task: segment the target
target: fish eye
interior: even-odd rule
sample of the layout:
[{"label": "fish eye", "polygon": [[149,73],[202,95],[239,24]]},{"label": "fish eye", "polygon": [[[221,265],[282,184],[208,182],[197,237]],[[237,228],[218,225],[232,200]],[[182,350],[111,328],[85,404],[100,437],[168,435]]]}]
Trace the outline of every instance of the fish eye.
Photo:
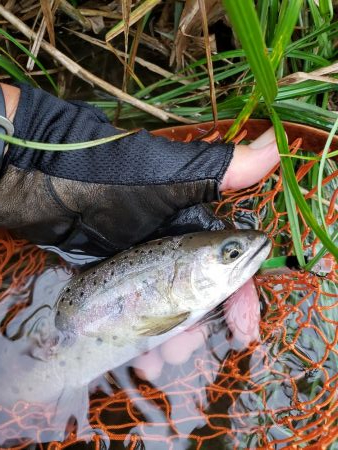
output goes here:
[{"label": "fish eye", "polygon": [[238,242],[232,241],[227,243],[223,246],[222,251],[223,261],[225,262],[229,262],[233,261],[237,258],[243,253],[243,249],[241,244]]},{"label": "fish eye", "polygon": [[234,259],[238,257],[239,255],[239,251],[236,249],[232,250],[229,254],[229,257],[232,259]]}]

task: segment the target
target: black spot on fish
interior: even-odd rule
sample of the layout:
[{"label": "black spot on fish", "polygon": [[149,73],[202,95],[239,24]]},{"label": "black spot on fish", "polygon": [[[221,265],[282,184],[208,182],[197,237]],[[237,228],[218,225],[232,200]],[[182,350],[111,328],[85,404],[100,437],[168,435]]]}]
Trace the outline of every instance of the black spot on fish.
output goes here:
[{"label": "black spot on fish", "polygon": [[60,340],[60,336],[57,336],[53,337],[51,341],[51,345],[53,346],[57,345]]},{"label": "black spot on fish", "polygon": [[106,284],[107,282],[106,278],[105,280],[104,278],[103,283]]},{"label": "black spot on fish", "polygon": [[84,291],[80,292],[80,297],[83,297],[84,296],[84,292],[82,292]]},{"label": "black spot on fish", "polygon": [[115,260],[111,260],[110,263],[112,265],[116,264],[115,263]]},{"label": "black spot on fish", "polygon": [[68,288],[70,287],[66,288],[66,292],[70,292],[70,288]]},{"label": "black spot on fish", "polygon": [[96,271],[93,271],[92,274],[95,275],[96,273]]},{"label": "black spot on fish", "polygon": [[71,306],[73,305],[73,301],[71,299],[69,302],[70,307]]},{"label": "black spot on fish", "polygon": [[156,244],[159,246],[162,245],[162,241],[160,241]]},{"label": "black spot on fish", "polygon": [[131,261],[129,261],[130,266],[134,265],[133,264],[133,262]]},{"label": "black spot on fish", "polygon": [[193,236],[189,236],[189,239],[193,239]]},{"label": "black spot on fish", "polygon": [[141,250],[141,253],[144,254],[146,252],[143,250]]},{"label": "black spot on fish", "polygon": [[56,314],[58,317],[60,315],[60,311],[58,310]]},{"label": "black spot on fish", "polygon": [[162,253],[162,255],[165,255],[165,250],[163,250]]},{"label": "black spot on fish", "polygon": [[82,283],[84,282],[84,278],[83,276],[80,280],[81,284]]},{"label": "black spot on fish", "polygon": [[138,253],[140,251],[137,249],[133,252]]},{"label": "black spot on fish", "polygon": [[180,244],[177,246],[182,247],[182,243],[178,243]]},{"label": "black spot on fish", "polygon": [[148,252],[150,255],[152,252],[151,248]]},{"label": "black spot on fish", "polygon": [[103,341],[102,338],[98,337],[96,340],[97,345],[101,345]]},{"label": "black spot on fish", "polygon": [[123,296],[119,296],[117,299],[117,313],[121,313],[123,310],[124,302],[124,298]]},{"label": "black spot on fish", "polygon": [[128,258],[127,254],[126,256],[124,256],[123,260],[124,258],[124,260],[128,259]]},{"label": "black spot on fish", "polygon": [[95,279],[93,282],[94,285],[97,285],[97,281]]},{"label": "black spot on fish", "polygon": [[65,298],[63,296],[60,301],[60,302],[64,302]]},{"label": "black spot on fish", "polygon": [[113,276],[114,275],[114,271],[111,271],[111,275]]},{"label": "black spot on fish", "polygon": [[66,366],[66,361],[62,360],[61,362],[60,360],[59,366],[64,367]]}]

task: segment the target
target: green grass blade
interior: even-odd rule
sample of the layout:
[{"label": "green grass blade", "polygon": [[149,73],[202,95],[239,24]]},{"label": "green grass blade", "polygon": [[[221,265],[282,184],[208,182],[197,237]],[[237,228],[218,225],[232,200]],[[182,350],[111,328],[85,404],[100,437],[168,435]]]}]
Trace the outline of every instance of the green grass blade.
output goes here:
[{"label": "green grass blade", "polygon": [[[314,22],[315,28],[319,28],[323,23],[324,22],[319,10],[319,9],[314,1],[315,0],[307,0],[309,5],[309,6],[312,16]],[[320,45],[319,53],[320,53],[324,52],[324,56],[328,56],[331,52],[330,49],[330,43],[328,37],[326,33],[321,33],[323,34],[318,35],[318,42]]]},{"label": "green grass blade", "polygon": [[244,108],[242,109],[240,113],[236,118],[234,122],[229,129],[224,138],[227,142],[231,141],[238,133],[244,124],[248,119],[257,105],[259,101],[260,96],[260,92],[257,87],[245,104]]},{"label": "green grass blade", "polygon": [[[157,96],[152,97],[149,101],[149,103],[156,104],[162,104],[167,102],[176,98],[180,95],[186,95],[187,93],[204,86],[208,83],[208,77],[205,77],[197,81],[192,82],[187,85],[183,85],[168,92],[165,92]],[[218,74],[214,76],[214,81],[221,81],[227,78],[242,72],[243,68],[243,65],[237,66],[234,65],[229,69]],[[141,93],[138,93],[135,97],[139,98]],[[144,97],[146,90],[141,92]]]},{"label": "green grass blade", "polygon": [[269,0],[269,2],[268,2],[265,0],[261,0],[267,3],[269,3],[269,17],[268,15],[267,26],[266,41],[269,45],[272,42],[277,22],[278,18],[279,4],[279,0]]},{"label": "green grass blade", "polygon": [[277,101],[308,96],[312,94],[317,94],[325,92],[329,90],[333,92],[338,90],[338,85],[336,84],[325,83],[316,81],[309,80],[300,83],[294,84],[280,88],[276,100]]},{"label": "green grass blade", "polygon": [[273,69],[271,65],[266,47],[263,38],[257,15],[252,0],[223,0],[223,5],[229,15],[231,23],[245,51],[248,62],[256,80],[258,86],[267,104],[271,104],[277,93],[277,85]]},{"label": "green grass blade", "polygon": [[287,55],[289,58],[302,59],[309,62],[313,63],[312,70],[315,70],[315,68],[324,67],[330,65],[330,60],[326,59],[319,55],[312,53],[300,50],[291,50]]},{"label": "green grass blade", "polygon": [[20,68],[6,57],[1,55],[0,55],[0,67],[6,71],[11,77],[20,82],[26,82],[30,80],[28,78],[23,71],[19,69]]},{"label": "green grass blade", "polygon": [[[321,249],[316,255],[316,256],[309,261],[305,266],[304,268],[309,271],[314,267],[327,252],[327,250],[325,246],[321,248]],[[338,229],[337,231],[332,237],[332,241],[335,242],[338,238]]]},{"label": "green grass blade", "polygon": [[304,0],[292,0],[291,2],[288,0],[283,0],[281,9],[284,11],[280,18],[277,25],[272,43],[273,50],[271,56],[271,63],[274,70],[276,70],[284,54],[285,49],[289,43],[296,24],[303,1]]},{"label": "green grass blade", "polygon": [[324,170],[326,160],[332,140],[335,135],[338,128],[338,118],[333,126],[331,131],[326,142],[319,165],[318,178],[317,187],[318,185],[318,206],[322,223],[328,233],[327,225],[326,224],[323,206],[322,197],[322,186]]},{"label": "green grass blade", "polygon": [[311,47],[313,48],[318,46],[317,37],[324,33],[328,34],[329,39],[333,39],[337,37],[338,29],[338,21],[328,25],[325,24],[319,27],[314,29],[311,33],[306,34],[303,38],[301,38],[291,43],[288,47],[288,51],[291,51],[295,49],[302,49]]},{"label": "green grass blade", "polygon": [[269,7],[269,3],[265,0],[263,0],[258,2],[257,7],[257,12],[259,19],[260,25],[262,32],[263,37],[265,37],[268,24],[269,24],[268,17]]},{"label": "green grass blade", "polygon": [[321,15],[324,19],[325,20],[331,21],[333,17],[333,7],[332,0],[319,0],[319,10]]},{"label": "green grass blade", "polygon": [[285,203],[289,221],[291,234],[295,251],[297,258],[300,267],[304,267],[306,263],[305,261],[302,243],[301,233],[299,223],[297,211],[296,204],[291,192],[288,184],[286,180],[286,176],[283,170],[282,176],[284,192]]},{"label": "green grass blade", "polygon": [[[225,138],[228,140],[232,139],[257,105],[261,91],[267,105],[269,105],[269,99],[262,89],[262,85],[267,82],[268,74],[277,69],[280,62],[284,54],[285,49],[289,43],[303,2],[303,0],[295,0],[291,3],[287,0],[283,0],[281,8],[281,15],[279,19],[272,44],[273,48],[271,56],[271,62],[266,66],[261,62],[260,68],[266,75],[260,79],[260,71],[257,73],[252,65],[252,59],[256,64],[255,53],[251,49],[253,58],[249,58],[251,45],[255,50],[257,46],[261,46],[260,51],[267,55],[255,10],[251,1],[241,1],[239,2],[227,0],[222,0],[225,6],[229,11],[229,5],[232,12],[230,16],[231,21],[247,55],[248,62],[255,76],[258,88],[250,98],[247,103],[244,111],[236,120],[228,132]],[[244,26],[248,27],[250,23],[250,18],[253,23],[257,22],[255,30],[258,37],[257,41],[245,30]],[[274,81],[271,87],[276,88],[276,78],[273,76]],[[243,24],[241,14],[248,15],[246,20],[244,16]],[[245,40],[248,36],[253,41],[247,42]],[[233,22],[237,20],[238,24]],[[246,10],[244,14],[243,9]]]},{"label": "green grass blade", "polygon": [[338,156],[338,150],[328,153],[327,158],[333,158]]},{"label": "green grass blade", "polygon": [[19,42],[8,33],[4,30],[0,28],[0,35],[2,35],[9,40],[14,44],[28,56],[32,58],[37,66],[41,69],[48,80],[53,87],[56,93],[58,94],[58,89],[54,81],[49,74],[45,68],[36,57]]},{"label": "green grass blade", "polygon": [[273,269],[283,267],[285,267],[287,262],[287,256],[277,256],[279,257],[274,257],[264,260],[260,267],[260,270],[265,269]]},{"label": "green grass blade", "polygon": [[64,144],[44,143],[40,142],[28,141],[6,135],[0,133],[0,139],[11,144],[27,148],[31,148],[36,150],[51,151],[68,151],[79,150],[96,146],[117,140],[118,140],[127,136],[135,133],[135,131],[129,131],[131,132],[123,133],[107,137],[84,142]]},{"label": "green grass blade", "polygon": [[[287,182],[287,184],[295,201],[307,224],[321,241],[328,251],[338,260],[338,246],[333,242],[328,234],[320,226],[315,219],[303,196],[300,191],[294,171],[292,162],[290,158],[281,158],[281,166]],[[273,108],[270,108],[270,116],[274,126],[278,147],[281,155],[287,155],[290,153],[288,147],[284,129],[280,120]]]}]

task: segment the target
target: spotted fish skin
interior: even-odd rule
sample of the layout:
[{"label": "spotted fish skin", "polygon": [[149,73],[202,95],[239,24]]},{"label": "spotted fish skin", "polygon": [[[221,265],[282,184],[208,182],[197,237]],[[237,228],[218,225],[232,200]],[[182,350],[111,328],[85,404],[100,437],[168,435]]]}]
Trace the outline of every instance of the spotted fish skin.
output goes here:
[{"label": "spotted fish skin", "polygon": [[[86,357],[88,365],[81,368],[81,376],[77,373],[72,374],[77,383],[84,384],[105,371],[121,365],[130,359],[156,346],[195,323],[208,312],[214,308],[241,286],[256,272],[269,252],[271,244],[264,233],[257,231],[225,231],[218,231],[194,233],[176,237],[170,237],[150,242],[128,250],[104,262],[73,279],[62,291],[55,306],[55,326],[68,338],[70,354],[91,353]],[[65,347],[61,351],[65,355]]]}]

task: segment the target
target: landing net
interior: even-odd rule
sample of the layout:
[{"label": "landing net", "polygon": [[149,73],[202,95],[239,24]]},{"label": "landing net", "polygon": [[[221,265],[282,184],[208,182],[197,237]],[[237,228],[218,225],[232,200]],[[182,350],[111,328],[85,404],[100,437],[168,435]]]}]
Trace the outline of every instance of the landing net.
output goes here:
[{"label": "landing net", "polygon": [[[338,449],[338,265],[332,260],[333,270],[324,278],[308,272],[292,271],[285,275],[258,276],[257,281],[263,306],[259,340],[243,351],[229,350],[223,337],[215,339],[208,349],[194,353],[191,360],[175,370],[169,368],[155,385],[138,379],[135,385],[124,389],[115,386],[113,396],[97,393],[90,400],[90,423],[93,428],[99,428],[113,449],[148,450],[175,450],[181,448],[201,450],[246,449]],[[218,215],[238,224],[254,221],[257,227],[267,232],[279,254],[290,254],[292,249],[289,224],[285,213],[281,211],[281,176],[278,168],[255,186],[239,192],[225,192],[217,208]],[[23,241],[15,240],[3,230],[0,242],[0,269],[2,288],[1,300],[13,292],[19,293],[21,301],[14,305],[1,324],[2,331],[12,319],[29,301],[30,284],[26,281],[43,272],[48,260],[45,252]],[[322,183],[329,191],[325,204],[327,226],[332,230],[337,222],[338,172],[334,167]],[[0,410],[0,430],[14,436],[17,427],[25,427],[34,408],[28,409],[24,421],[15,412],[26,405],[14,405],[12,412]],[[100,448],[101,435],[93,437],[90,444],[85,447],[86,434],[78,437],[70,428],[68,440],[62,443],[37,444],[35,448],[62,449],[71,448]],[[317,253],[321,245],[304,222],[302,237],[305,253]],[[314,162],[310,161],[299,166],[296,177],[300,183],[305,180]],[[305,198],[317,201],[317,192],[315,188],[309,192],[304,192]],[[299,151],[301,141],[297,140],[290,147],[293,154]],[[28,448],[28,443],[24,442],[12,448]]]}]

